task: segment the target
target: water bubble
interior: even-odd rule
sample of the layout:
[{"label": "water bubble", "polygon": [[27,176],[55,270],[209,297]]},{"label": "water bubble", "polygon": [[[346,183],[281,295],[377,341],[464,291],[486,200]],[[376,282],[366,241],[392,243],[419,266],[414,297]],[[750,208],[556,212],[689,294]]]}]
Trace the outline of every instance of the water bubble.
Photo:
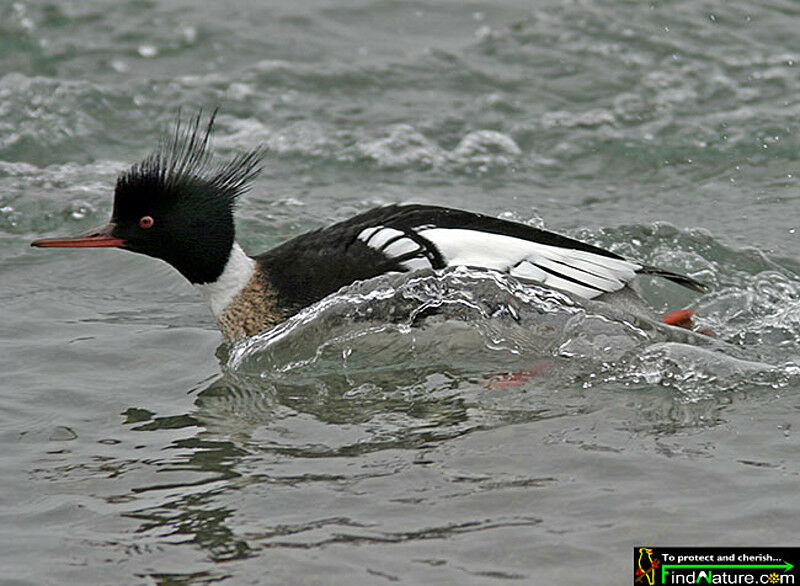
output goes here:
[{"label": "water bubble", "polygon": [[241,101],[254,94],[255,90],[248,84],[237,82],[235,82],[230,84],[226,92],[227,96],[234,100]]},{"label": "water bubble", "polygon": [[197,37],[197,29],[192,26],[187,26],[182,29],[182,34],[184,42],[188,44],[192,44],[196,41]]},{"label": "water bubble", "polygon": [[69,210],[69,214],[72,219],[78,220],[82,220],[95,213],[96,211],[95,207],[88,202],[80,200],[71,202]]},{"label": "water bubble", "polygon": [[477,154],[498,154],[517,155],[521,154],[520,148],[511,137],[496,131],[483,130],[469,133],[463,137],[457,146],[454,152],[457,156],[473,156]]},{"label": "water bubble", "polygon": [[381,167],[434,166],[442,163],[445,159],[445,154],[439,147],[410,125],[400,124],[390,128],[388,137],[360,144],[359,149],[363,157],[376,161]]},{"label": "water bubble", "polygon": [[0,217],[4,218],[12,227],[17,227],[20,214],[11,206],[7,206],[0,207]]},{"label": "water bubble", "polygon": [[152,58],[158,55],[159,51],[157,47],[153,45],[141,45],[138,49],[139,55],[145,58]]},{"label": "water bubble", "polygon": [[492,28],[487,25],[485,25],[480,27],[475,31],[475,35],[478,39],[482,40],[490,37],[492,33]]}]

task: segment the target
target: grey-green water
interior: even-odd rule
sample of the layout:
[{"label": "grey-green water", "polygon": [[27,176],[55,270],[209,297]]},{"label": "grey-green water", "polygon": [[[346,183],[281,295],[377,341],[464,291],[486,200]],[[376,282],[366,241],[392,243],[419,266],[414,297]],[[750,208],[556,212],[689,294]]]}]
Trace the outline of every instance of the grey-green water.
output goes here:
[{"label": "grey-green water", "polygon": [[[793,2],[454,1],[154,2],[0,2],[0,564],[3,584],[365,584],[628,583],[632,544],[796,544],[799,512],[800,300],[797,155],[800,144],[800,8]],[[701,298],[660,282],[645,284],[648,297],[661,312],[691,305],[718,335],[718,347],[694,348],[587,314],[565,315],[557,327],[481,317],[412,330],[384,322],[329,326],[323,311],[255,349],[225,347],[204,303],[173,270],[153,260],[118,251],[42,251],[27,247],[34,237],[80,232],[106,221],[115,174],[147,152],[178,111],[221,107],[215,144],[223,156],[266,143],[266,168],[238,212],[239,240],[252,252],[381,203],[416,201],[457,206],[547,226],[654,264],[690,273],[713,286]],[[534,368],[539,376],[505,389],[497,375]],[[458,300],[445,281],[424,284],[430,299]],[[491,284],[487,295],[531,300],[506,282]]]}]

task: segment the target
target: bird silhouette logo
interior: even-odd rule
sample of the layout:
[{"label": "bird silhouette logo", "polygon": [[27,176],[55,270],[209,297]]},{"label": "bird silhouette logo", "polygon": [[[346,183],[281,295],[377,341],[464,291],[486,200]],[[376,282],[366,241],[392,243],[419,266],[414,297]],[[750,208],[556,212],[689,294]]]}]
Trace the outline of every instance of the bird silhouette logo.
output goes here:
[{"label": "bird silhouette logo", "polygon": [[634,578],[634,583],[641,584],[646,584],[650,586],[655,585],[656,569],[662,564],[656,554],[655,556],[652,548],[644,547],[638,548],[638,556],[636,564],[636,568]]}]

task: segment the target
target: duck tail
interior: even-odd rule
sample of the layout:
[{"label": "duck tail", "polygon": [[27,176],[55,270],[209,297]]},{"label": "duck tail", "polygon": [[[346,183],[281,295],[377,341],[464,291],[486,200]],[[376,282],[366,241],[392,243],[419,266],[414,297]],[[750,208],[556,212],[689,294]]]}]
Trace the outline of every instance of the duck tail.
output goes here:
[{"label": "duck tail", "polygon": [[637,272],[644,274],[661,277],[700,293],[705,293],[709,291],[709,287],[703,283],[685,275],[671,271],[651,266],[644,266]]}]

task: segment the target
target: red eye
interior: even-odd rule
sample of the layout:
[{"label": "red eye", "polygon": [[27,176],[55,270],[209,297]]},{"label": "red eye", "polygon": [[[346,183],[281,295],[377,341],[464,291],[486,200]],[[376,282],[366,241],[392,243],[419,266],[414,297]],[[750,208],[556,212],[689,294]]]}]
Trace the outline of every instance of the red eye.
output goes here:
[{"label": "red eye", "polygon": [[153,226],[154,222],[153,218],[150,216],[143,216],[139,221],[139,226],[145,229],[149,228]]}]

